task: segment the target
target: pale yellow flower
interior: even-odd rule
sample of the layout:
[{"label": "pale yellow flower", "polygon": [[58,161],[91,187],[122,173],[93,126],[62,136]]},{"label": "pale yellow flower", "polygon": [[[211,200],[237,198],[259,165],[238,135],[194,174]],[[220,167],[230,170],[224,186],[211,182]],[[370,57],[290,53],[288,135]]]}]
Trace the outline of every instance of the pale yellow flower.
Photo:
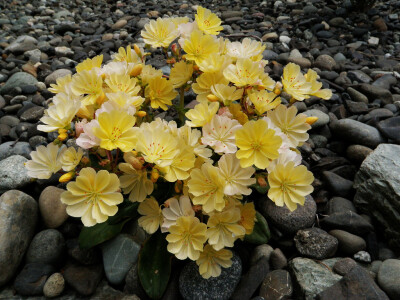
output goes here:
[{"label": "pale yellow flower", "polygon": [[77,95],[85,95],[82,101],[83,105],[87,105],[94,104],[98,103],[99,104],[103,103],[105,96],[103,89],[103,81],[101,76],[99,76],[95,70],[88,71],[84,70],[79,73],[75,74],[72,79],[71,88],[73,92]]},{"label": "pale yellow flower", "polygon": [[148,177],[146,169],[140,170],[135,169],[131,164],[127,163],[119,163],[118,168],[124,173],[119,177],[120,181],[120,186],[122,189],[124,194],[129,194],[129,200],[132,202],[143,202],[146,198],[149,195],[153,192],[154,186],[152,181]]},{"label": "pale yellow flower", "polygon": [[257,62],[254,62],[250,59],[247,58],[243,59],[238,59],[235,65],[231,63],[223,72],[225,78],[233,83],[238,87],[241,87],[249,85],[257,85],[259,80],[263,73],[263,69],[260,68]]},{"label": "pale yellow flower", "polygon": [[151,100],[150,104],[152,108],[156,109],[160,107],[164,110],[168,110],[168,106],[172,105],[172,100],[179,94],[175,90],[171,81],[167,80],[166,78],[158,77],[153,77],[149,79],[149,84],[145,90],[145,97]]},{"label": "pale yellow flower", "polygon": [[76,168],[76,167],[80,162],[83,156],[83,152],[82,148],[79,148],[77,152],[74,147],[68,147],[63,153],[60,159],[61,165],[62,163],[62,169],[65,171],[71,171]]},{"label": "pale yellow flower", "polygon": [[[202,102],[207,101],[206,96],[210,94],[212,86],[216,85],[217,84],[221,84],[228,85],[229,81],[223,76],[222,72],[215,72],[211,73],[204,73],[197,77],[196,82],[192,84],[192,88],[195,93],[200,95],[197,97],[198,102]],[[198,97],[202,94],[203,98]]]},{"label": "pale yellow flower", "polygon": [[184,115],[191,121],[186,121],[186,124],[191,127],[201,127],[210,122],[211,120],[217,112],[219,107],[219,103],[215,102],[211,103],[204,102],[199,104],[198,104],[193,108],[195,109],[191,109]]},{"label": "pale yellow flower", "polygon": [[278,158],[279,155],[278,150],[282,144],[282,140],[279,136],[275,135],[275,131],[269,128],[268,127],[268,123],[264,120],[261,119],[257,121],[250,121],[245,124],[242,129],[237,130],[235,134],[236,144],[240,149],[236,152],[236,157],[240,159],[240,164],[243,168],[251,166],[254,164],[257,168],[263,169],[267,167],[271,160]]},{"label": "pale yellow flower", "polygon": [[301,142],[305,142],[308,138],[308,134],[307,132],[311,127],[306,121],[307,116],[303,114],[297,114],[297,109],[294,105],[289,108],[283,105],[279,105],[277,108],[272,111],[268,111],[267,116],[271,121],[274,125],[281,129],[281,130],[288,138],[290,142],[292,147],[297,147]]},{"label": "pale yellow flower", "polygon": [[252,167],[242,168],[240,165],[240,161],[236,158],[235,154],[226,154],[221,157],[218,162],[218,166],[224,179],[226,182],[224,193],[227,195],[238,195],[236,194],[250,195],[252,191],[249,186],[256,183],[256,178],[251,178],[255,172],[255,169]]},{"label": "pale yellow flower", "polygon": [[238,89],[234,86],[231,86],[223,84],[216,84],[212,86],[211,85],[211,90],[212,94],[216,96],[225,106],[229,106],[232,102],[241,99],[243,94],[243,89]]},{"label": "pale yellow flower", "polygon": [[210,55],[213,53],[219,53],[219,45],[217,40],[213,36],[209,35],[205,35],[199,30],[195,30],[190,34],[190,39],[186,40],[183,46],[183,49],[186,53],[185,58],[188,60],[195,60],[196,64],[200,63]]},{"label": "pale yellow flower", "polygon": [[221,267],[225,268],[229,268],[232,264],[232,260],[231,259],[233,255],[231,251],[226,249],[222,249],[217,252],[211,245],[207,244],[204,248],[199,257],[196,261],[196,263],[199,267],[199,271],[201,276],[205,279],[209,279],[211,277],[216,277],[220,276],[221,272]]},{"label": "pale yellow flower", "polygon": [[170,19],[166,19],[158,18],[156,21],[152,20],[144,26],[144,30],[140,31],[145,43],[150,45],[154,48],[162,47],[166,48],[177,38],[179,34],[175,25]]},{"label": "pale yellow flower", "polygon": [[176,27],[177,29],[179,25],[188,23],[189,22],[189,18],[185,16],[186,17],[176,17],[170,18],[170,21],[172,21]]},{"label": "pale yellow flower", "polygon": [[309,98],[309,95],[312,91],[312,83],[308,82],[302,73],[299,66],[293,63],[288,63],[285,67],[283,71],[282,82],[283,86],[283,90],[289,94],[295,99],[301,101],[305,99]]},{"label": "pale yellow flower", "polygon": [[308,72],[303,76],[306,78],[307,82],[309,82],[312,84],[311,89],[310,95],[318,97],[323,99],[328,100],[332,97],[332,91],[329,89],[321,89],[322,85],[322,83],[316,80],[320,78],[319,77],[315,71],[309,68]]},{"label": "pale yellow flower", "polygon": [[248,118],[248,116],[243,112],[240,104],[238,103],[231,103],[233,104],[229,105],[229,111],[232,115],[234,119],[238,120],[238,122],[242,125],[243,125],[249,121]]},{"label": "pale yellow flower", "polygon": [[220,53],[212,53],[202,60],[202,61],[198,62],[198,66],[202,72],[210,73],[217,72],[218,72],[226,68],[232,61],[228,56],[219,54]]},{"label": "pale yellow flower", "polygon": [[223,27],[219,25],[221,25],[221,20],[213,13],[208,9],[198,6],[197,9],[197,14],[195,15],[195,19],[197,23],[199,29],[203,31],[205,34],[218,35],[221,30],[223,30]]},{"label": "pale yellow flower", "polygon": [[122,92],[123,92],[131,96],[137,96],[141,88],[141,87],[137,85],[137,80],[136,78],[132,78],[127,74],[123,74],[113,73],[104,81],[113,93]]},{"label": "pale yellow flower", "polygon": [[201,169],[193,169],[191,172],[189,182],[188,180],[189,193],[194,196],[192,200],[194,205],[202,205],[205,212],[209,213],[215,210],[222,211],[225,206],[224,196],[225,182],[223,178],[219,169],[213,166],[209,163],[204,163],[201,167]]},{"label": "pale yellow flower", "polygon": [[109,216],[113,216],[117,213],[118,209],[117,205],[123,202],[123,197],[121,193],[119,193],[119,181],[116,174],[111,174],[105,170],[101,170],[97,173],[93,168],[85,168],[80,171],[75,182],[71,182],[67,184],[67,191],[61,194],[61,202],[67,205],[67,213],[73,217],[81,217],[82,223],[88,227],[96,224],[105,222]]},{"label": "pale yellow flower", "polygon": [[76,66],[76,72],[79,73],[84,70],[89,71],[93,69],[99,69],[101,66],[103,59],[103,55],[99,55],[92,58],[93,59],[88,58],[83,61]]},{"label": "pale yellow flower", "polygon": [[71,74],[69,74],[62,77],[56,79],[56,84],[50,84],[50,88],[48,88],[49,91],[56,94],[60,93],[64,93],[68,94],[69,89],[70,91],[70,86],[72,81],[72,77]]},{"label": "pale yellow flower", "polygon": [[268,182],[270,186],[268,193],[268,197],[278,206],[282,206],[286,205],[290,211],[294,211],[297,207],[297,204],[304,205],[305,200],[305,196],[310,194],[313,190],[311,183],[313,182],[314,178],[311,172],[304,166],[294,166],[294,162],[290,162],[286,164],[278,164],[271,173],[268,174]]},{"label": "pale yellow flower", "polygon": [[62,167],[61,161],[60,159],[65,149],[58,146],[50,142],[46,147],[42,145],[38,146],[35,151],[32,151],[30,155],[32,159],[26,162],[25,165],[29,177],[41,179],[50,179],[51,175],[57,173]]},{"label": "pale yellow flower", "polygon": [[207,227],[206,224],[200,222],[199,219],[193,216],[182,216],[177,219],[176,224],[169,227],[170,234],[167,235],[166,239],[169,243],[167,249],[170,253],[174,254],[178,259],[183,260],[188,258],[192,260],[197,260],[203,250],[203,246],[207,239],[206,236]]},{"label": "pale yellow flower", "polygon": [[281,103],[281,99],[276,94],[271,92],[267,92],[266,90],[261,90],[263,91],[257,91],[249,95],[249,100],[254,104],[255,108],[257,114],[260,115],[264,114],[266,112],[275,108]]},{"label": "pale yellow flower", "polygon": [[156,69],[153,67],[149,65],[145,65],[142,70],[140,77],[142,80],[143,85],[147,85],[152,78],[157,77],[161,78],[163,75],[163,74],[162,70],[158,69]]},{"label": "pale yellow flower", "polygon": [[235,240],[244,236],[246,231],[244,227],[238,224],[241,218],[240,209],[236,208],[231,208],[222,212],[215,213],[208,218],[207,227],[208,227],[207,232],[208,243],[217,251],[222,249],[225,247],[233,247]]},{"label": "pale yellow flower", "polygon": [[134,106],[135,110],[140,108],[143,103],[145,99],[143,97],[139,96],[132,96],[124,92],[117,92],[115,93],[107,93],[106,95],[109,100],[108,102],[112,102],[116,104],[119,108],[123,110],[127,110],[130,115],[132,113],[129,113],[130,108]]},{"label": "pale yellow flower", "polygon": [[125,48],[121,47],[118,49],[118,53],[114,54],[113,59],[114,61],[130,63],[137,63],[141,61],[141,60],[137,54],[134,50],[132,50],[130,45],[129,45]]},{"label": "pale yellow flower", "polygon": [[190,174],[190,170],[194,167],[195,160],[195,156],[192,148],[188,147],[184,147],[180,146],[180,150],[178,154],[176,154],[172,161],[170,165],[164,167],[160,167],[160,171],[165,174],[163,175],[164,179],[170,182],[174,182],[178,180],[184,180],[188,178]]},{"label": "pale yellow flower", "polygon": [[143,216],[138,219],[138,223],[147,233],[151,234],[155,233],[163,222],[163,217],[161,209],[157,201],[152,197],[146,199],[140,203],[138,209],[138,213]]},{"label": "pale yellow flower", "polygon": [[254,61],[258,61],[262,59],[262,54],[266,47],[265,45],[262,45],[262,43],[251,39],[249,38],[245,38],[240,42],[229,42],[227,45],[227,55],[235,59],[239,59],[250,58]]},{"label": "pale yellow flower", "polygon": [[192,205],[189,197],[183,195],[179,197],[179,200],[173,197],[169,199],[165,202],[166,207],[162,211],[164,219],[161,229],[162,232],[168,232],[170,226],[175,225],[178,218],[182,216],[190,216],[194,217],[195,213],[192,207]]},{"label": "pale yellow flower", "polygon": [[178,88],[184,85],[191,79],[193,72],[193,65],[190,63],[186,63],[185,61],[181,61],[173,65],[170,74],[170,81],[172,84],[174,88]]},{"label": "pale yellow flower", "polygon": [[238,206],[240,210],[241,216],[241,218],[238,224],[244,227],[246,231],[246,235],[248,235],[252,233],[254,228],[256,217],[256,211],[253,202],[249,202]]},{"label": "pale yellow flower", "polygon": [[193,129],[189,126],[185,124],[179,128],[178,127],[177,134],[178,138],[196,154],[194,155],[196,155],[205,159],[208,159],[212,154],[212,150],[208,148],[207,147],[207,146],[200,143],[201,133],[201,131],[197,129]]}]

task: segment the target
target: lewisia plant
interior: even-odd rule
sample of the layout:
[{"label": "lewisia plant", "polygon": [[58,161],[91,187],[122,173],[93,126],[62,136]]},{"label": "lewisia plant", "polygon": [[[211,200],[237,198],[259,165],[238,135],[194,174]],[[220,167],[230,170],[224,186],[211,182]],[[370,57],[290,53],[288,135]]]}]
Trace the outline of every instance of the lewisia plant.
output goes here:
[{"label": "lewisia plant", "polygon": [[[273,201],[278,206],[286,206],[291,212],[304,203],[305,197],[312,192],[313,175],[301,162],[301,156],[297,148],[309,138],[307,133],[315,119],[298,113],[293,103],[312,97],[329,99],[333,92],[321,88],[317,73],[310,69],[305,75],[296,64],[290,63],[284,68],[281,82],[276,82],[263,70],[268,62],[262,59],[265,47],[261,42],[245,38],[241,41],[233,42],[218,36],[222,29],[221,20],[209,10],[199,6],[193,22],[186,18],[160,18],[150,21],[141,32],[146,48],[161,48],[171,69],[169,76],[147,64],[144,49],[135,45],[122,48],[104,65],[102,55],[87,59],[76,66],[76,74],[58,79],[50,89],[55,95],[38,129],[47,132],[58,132],[58,138],[46,147],[40,145],[26,164],[30,177],[47,179],[61,172],[60,182],[69,182],[61,198],[70,216],[80,218],[84,226],[83,244],[92,246],[116,235],[128,219],[137,218],[140,226],[149,234],[161,237],[164,241],[166,250],[180,260],[189,259],[197,263],[201,275],[205,278],[220,276],[221,269],[231,266],[232,248],[237,240],[260,242],[260,235],[267,230],[265,219],[255,209],[257,201]],[[197,102],[188,109],[185,105],[185,95],[191,88],[197,96]],[[288,106],[280,96],[282,91],[291,96]],[[62,144],[68,140],[69,148]]]}]

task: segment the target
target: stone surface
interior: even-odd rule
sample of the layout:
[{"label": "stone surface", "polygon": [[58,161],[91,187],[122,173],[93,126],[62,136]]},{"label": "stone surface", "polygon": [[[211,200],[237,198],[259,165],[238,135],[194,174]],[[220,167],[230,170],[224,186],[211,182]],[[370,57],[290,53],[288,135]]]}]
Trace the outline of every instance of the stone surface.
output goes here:
[{"label": "stone surface", "polygon": [[332,230],[328,233],[338,239],[339,245],[339,251],[344,254],[348,255],[352,255],[358,252],[358,251],[365,250],[366,248],[366,243],[364,239],[358,236],[342,230]]},{"label": "stone surface", "polygon": [[59,264],[65,253],[65,243],[63,235],[58,231],[54,229],[48,229],[42,231],[35,235],[28,249],[26,256],[26,263],[40,263],[53,265],[55,266]]},{"label": "stone surface", "polygon": [[268,261],[269,261],[271,254],[274,250],[271,246],[267,244],[263,244],[256,247],[254,249],[251,254],[250,260],[250,264],[252,265],[257,264],[257,261],[262,258],[264,257],[268,259]]},{"label": "stone surface", "polygon": [[400,155],[400,145],[382,144],[372,153],[366,158],[361,166],[359,171],[356,176],[354,185],[356,192],[354,199],[354,203],[361,212],[371,215],[375,219],[383,226],[387,238],[391,246],[400,249],[400,218],[399,214],[400,200]]},{"label": "stone surface", "polygon": [[322,127],[328,124],[330,120],[329,115],[317,109],[311,109],[306,111],[303,113],[309,117],[313,116],[314,117],[318,117],[318,119],[315,123],[310,126],[313,128],[317,128]]},{"label": "stone surface", "polygon": [[29,296],[40,295],[43,293],[43,288],[48,278],[54,271],[54,267],[50,265],[39,263],[28,263],[21,271],[16,278],[14,283],[14,287],[18,294],[25,296]]},{"label": "stone surface", "polygon": [[278,248],[277,248],[271,253],[270,260],[270,264],[272,269],[282,269],[287,267],[287,259],[283,252]]},{"label": "stone surface", "polygon": [[65,287],[65,282],[64,278],[61,273],[53,273],[47,280],[43,288],[43,293],[45,297],[52,298],[59,296],[63,291]]},{"label": "stone surface", "polygon": [[308,229],[300,230],[296,233],[294,239],[297,251],[303,256],[312,258],[320,260],[331,257],[335,254],[338,246],[338,240],[333,236],[321,229],[316,227]]},{"label": "stone surface", "polygon": [[385,104],[393,103],[393,97],[390,91],[384,88],[367,84],[366,83],[361,85],[361,92],[367,96],[371,102],[377,99],[379,99]]},{"label": "stone surface", "polygon": [[267,200],[262,201],[260,205],[260,210],[261,214],[276,227],[283,232],[290,234],[294,234],[300,229],[308,228],[312,226],[315,220],[316,208],[316,204],[314,200],[311,196],[306,196],[305,202],[304,206],[299,205],[297,209],[292,212],[286,207],[282,207],[276,206],[274,202]]},{"label": "stone surface", "polygon": [[391,299],[400,299],[400,260],[396,259],[386,259],[379,268],[377,280],[379,285],[387,294]]},{"label": "stone surface", "polygon": [[333,271],[338,274],[342,276],[343,276],[353,269],[358,264],[354,260],[348,257],[341,259],[336,262],[333,267]]},{"label": "stone surface", "polygon": [[14,88],[21,87],[28,85],[34,85],[38,82],[36,78],[33,76],[27,73],[23,72],[18,72],[14,74],[7,80],[7,81],[5,85],[1,87],[0,92],[0,94],[7,94],[11,92]]},{"label": "stone surface", "polygon": [[131,235],[125,234],[121,234],[113,239],[105,243],[102,247],[103,260],[105,273],[107,278],[110,283],[115,284],[120,284],[124,281],[125,277],[129,270],[136,261],[140,250],[140,245],[136,243]]},{"label": "stone surface", "polygon": [[9,190],[22,188],[29,184],[31,179],[28,175],[24,163],[28,161],[25,157],[18,155],[14,155],[0,161],[0,194],[5,192]]},{"label": "stone surface", "polygon": [[30,159],[30,153],[32,150],[28,142],[19,142],[15,143],[14,141],[9,141],[11,142],[6,142],[0,145],[0,161],[4,159],[13,155],[18,155],[23,156],[28,159]]},{"label": "stone surface", "polygon": [[0,280],[0,287],[4,286],[14,276],[34,234],[37,221],[38,210],[36,201],[28,195],[22,192],[15,190],[10,190],[2,195],[0,198]]},{"label": "stone surface", "polygon": [[339,229],[344,230],[357,235],[363,235],[373,230],[373,226],[366,220],[358,214],[351,211],[345,211],[343,212],[334,213],[322,219],[321,224],[322,228],[327,228],[328,230],[333,229]]},{"label": "stone surface", "polygon": [[396,143],[400,143],[400,116],[396,116],[398,117],[389,118],[385,120],[379,122],[377,127],[383,135],[387,138],[392,140]]},{"label": "stone surface", "polygon": [[103,274],[102,269],[103,269],[102,265],[83,266],[72,264],[65,266],[64,277],[67,283],[75,290],[80,294],[84,296],[88,296],[94,293],[98,284],[101,280]]},{"label": "stone surface", "polygon": [[55,84],[57,79],[68,75],[72,75],[72,73],[70,70],[66,69],[59,69],[49,74],[45,79],[45,83],[46,85]]},{"label": "stone surface", "polygon": [[260,288],[259,296],[263,297],[264,300],[278,300],[283,299],[290,298],[293,292],[293,287],[291,278],[289,272],[285,270],[275,270],[267,274],[264,279]]},{"label": "stone surface", "polygon": [[362,263],[369,263],[373,260],[371,260],[371,256],[368,252],[364,251],[359,251],[353,255],[354,259]]},{"label": "stone surface", "polygon": [[293,276],[294,281],[297,283],[300,288],[301,295],[297,296],[302,297],[306,300],[310,300],[315,299],[315,296],[329,287],[333,285],[341,279],[342,277],[332,272],[329,266],[335,262],[332,260],[325,260],[320,263],[310,259],[297,257],[292,260],[289,264],[289,268]]},{"label": "stone surface", "polygon": [[65,190],[53,186],[49,186],[44,189],[40,195],[39,200],[39,207],[42,218],[45,224],[49,228],[56,228],[60,226],[65,222],[68,217],[66,210],[66,205],[61,202],[60,196]]},{"label": "stone surface", "polygon": [[242,264],[240,259],[235,253],[232,259],[232,266],[228,268],[222,268],[220,276],[207,279],[202,278],[199,273],[197,264],[194,262],[187,263],[182,270],[179,280],[179,289],[182,296],[185,300],[199,300],[204,299],[227,300],[231,297],[240,279],[242,268]]}]

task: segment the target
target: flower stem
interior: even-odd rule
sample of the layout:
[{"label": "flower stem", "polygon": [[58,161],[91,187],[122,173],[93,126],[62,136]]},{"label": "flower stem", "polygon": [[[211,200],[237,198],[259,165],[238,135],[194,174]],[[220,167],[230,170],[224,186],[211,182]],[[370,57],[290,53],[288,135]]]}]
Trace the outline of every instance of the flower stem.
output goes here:
[{"label": "flower stem", "polygon": [[184,122],[184,89],[183,85],[180,89],[179,94],[180,92],[179,112],[178,110],[179,115],[179,119],[180,119],[182,125]]}]

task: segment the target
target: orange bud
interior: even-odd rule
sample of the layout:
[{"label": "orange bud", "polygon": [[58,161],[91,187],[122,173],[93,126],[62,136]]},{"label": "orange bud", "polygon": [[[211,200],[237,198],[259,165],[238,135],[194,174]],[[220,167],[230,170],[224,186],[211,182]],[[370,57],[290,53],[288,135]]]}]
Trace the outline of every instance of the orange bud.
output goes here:
[{"label": "orange bud", "polygon": [[69,172],[65,174],[64,174],[59,178],[59,182],[63,182],[62,183],[70,181],[75,175],[75,173],[76,172],[73,171]]},{"label": "orange bud", "polygon": [[199,71],[199,66],[195,65],[193,67],[194,72],[195,71]]},{"label": "orange bud", "polygon": [[306,119],[306,123],[308,123],[310,125],[314,124],[316,121],[317,123],[318,117],[312,116],[311,117],[307,117]]},{"label": "orange bud", "polygon": [[68,138],[68,134],[66,133],[63,133],[59,134],[57,138],[59,141],[63,141]]},{"label": "orange bud", "polygon": [[139,117],[144,117],[148,114],[144,111],[139,111],[135,114]]},{"label": "orange bud", "polygon": [[207,95],[207,99],[211,102],[218,102],[219,100],[220,99],[216,96],[212,94],[208,94],[210,95]]},{"label": "orange bud", "polygon": [[257,88],[257,90],[262,91],[260,90],[265,90],[266,88],[266,86],[262,85],[258,85]]},{"label": "orange bud", "polygon": [[134,50],[139,57],[141,57],[141,51],[139,47],[135,44],[133,46]]},{"label": "orange bud", "polygon": [[281,83],[279,82],[277,82],[275,86],[273,91],[276,95],[280,95],[282,91],[282,87],[283,87]]},{"label": "orange bud", "polygon": [[143,67],[143,65],[141,64],[137,64],[139,65],[134,66],[131,71],[130,73],[131,74],[129,75],[134,77],[139,75],[140,74],[141,74]]},{"label": "orange bud", "polygon": [[264,177],[257,177],[257,182],[260,186],[265,187],[267,186],[267,183]]},{"label": "orange bud", "polygon": [[166,61],[168,64],[172,64],[176,63],[176,59],[172,57],[172,58],[166,60]]},{"label": "orange bud", "polygon": [[157,169],[153,169],[151,172],[151,180],[153,183],[157,182],[158,179],[160,175]]},{"label": "orange bud", "polygon": [[109,164],[110,164],[110,160],[106,159],[105,159],[99,162],[100,167],[101,166],[105,166]]},{"label": "orange bud", "polygon": [[86,156],[83,156],[81,160],[81,163],[85,164],[85,165],[89,163],[90,163],[90,159]]},{"label": "orange bud", "polygon": [[105,93],[102,91],[101,93],[96,100],[96,101],[99,105],[103,104],[104,101],[106,97]]},{"label": "orange bud", "polygon": [[174,186],[174,189],[177,194],[180,194],[182,192],[183,184],[181,180],[177,180]]}]

